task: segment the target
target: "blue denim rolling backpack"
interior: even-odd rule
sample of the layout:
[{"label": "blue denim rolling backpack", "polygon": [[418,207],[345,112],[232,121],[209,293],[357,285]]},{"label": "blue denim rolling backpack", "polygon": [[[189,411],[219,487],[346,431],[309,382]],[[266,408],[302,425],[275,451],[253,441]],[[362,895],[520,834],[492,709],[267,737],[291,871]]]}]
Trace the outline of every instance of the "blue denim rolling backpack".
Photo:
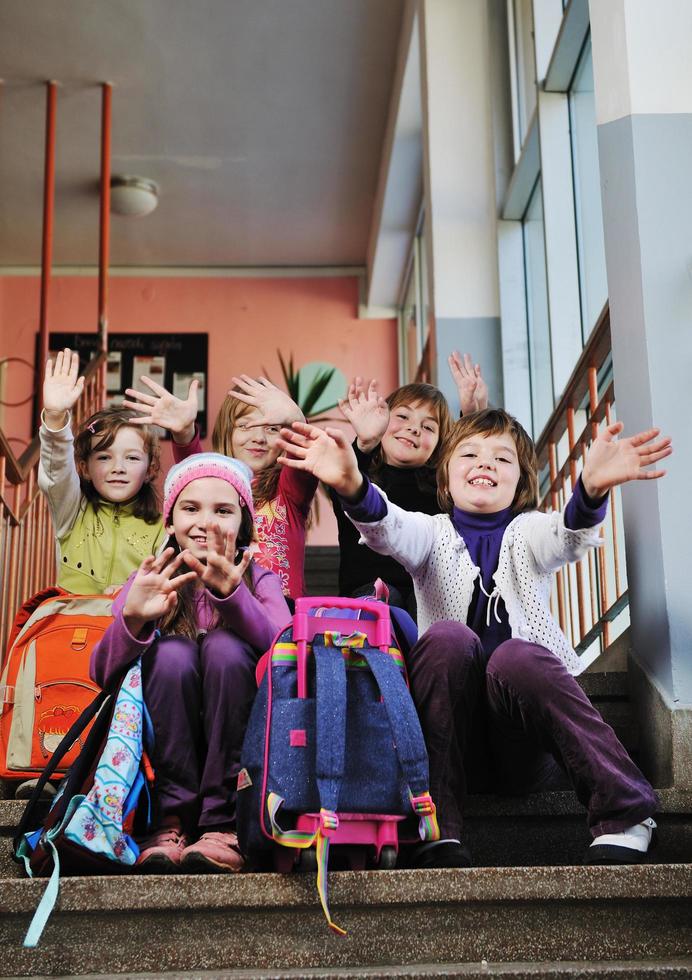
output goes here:
[{"label": "blue denim rolling backpack", "polygon": [[439,839],[434,805],[428,790],[428,760],[421,728],[406,682],[404,658],[393,642],[389,606],[375,600],[309,597],[297,600],[293,622],[279,635],[257,671],[264,670],[246,732],[238,781],[237,823],[240,847],[252,863],[272,852],[277,870],[289,871],[308,850],[315,856],[319,896],[330,927],[338,934],[345,932],[332,922],[327,904],[327,866],[330,845],[357,845],[361,854],[369,851],[378,867],[394,867],[400,839]]}]

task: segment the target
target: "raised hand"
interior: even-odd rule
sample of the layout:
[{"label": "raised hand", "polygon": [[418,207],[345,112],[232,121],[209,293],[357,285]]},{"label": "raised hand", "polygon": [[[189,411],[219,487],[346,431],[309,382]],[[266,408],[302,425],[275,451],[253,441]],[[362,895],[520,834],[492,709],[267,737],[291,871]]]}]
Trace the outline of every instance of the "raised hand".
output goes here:
[{"label": "raised hand", "polygon": [[133,636],[137,637],[146,624],[157,620],[172,610],[177,605],[177,592],[188,582],[193,581],[196,577],[194,571],[176,575],[183,562],[182,554],[170,561],[174,553],[174,548],[166,548],[158,557],[148,556],[141,564],[130,587],[123,609],[123,615],[126,624]]},{"label": "raised hand", "polygon": [[346,398],[337,403],[345,419],[352,425],[356,435],[359,448],[364,452],[371,452],[380,442],[387,429],[389,421],[389,408],[385,399],[378,393],[376,380],[372,378],[366,390],[362,378],[357,377],[350,383]]},{"label": "raised hand", "polygon": [[488,387],[482,376],[479,364],[474,365],[468,352],[462,356],[458,351],[454,351],[447,357],[451,373],[459,394],[462,414],[465,415],[488,408]]},{"label": "raised hand", "polygon": [[185,445],[191,442],[194,436],[194,425],[198,410],[197,391],[199,382],[195,379],[191,382],[187,398],[185,400],[178,398],[147,376],[142,376],[141,381],[152,391],[151,395],[129,388],[125,392],[127,398],[122,404],[126,408],[142,413],[140,417],[133,418],[133,423],[158,425],[169,430],[178,444]]},{"label": "raised hand", "polygon": [[659,479],[665,475],[666,470],[648,470],[644,468],[670,455],[673,451],[670,437],[656,439],[661,431],[656,427],[622,439],[615,438],[624,428],[623,422],[616,422],[606,427],[591,444],[586,457],[582,474],[582,483],[588,496],[594,498],[602,497],[612,488],[630,481]]},{"label": "raised hand", "polygon": [[181,556],[186,564],[206,588],[223,599],[233,593],[242,580],[243,575],[250,563],[253,554],[248,550],[244,551],[239,563],[235,565],[236,545],[236,535],[223,532],[219,524],[211,522],[207,527],[207,541],[206,564],[203,563],[188,550],[183,551]]},{"label": "raised hand", "polygon": [[244,374],[231,379],[237,390],[231,390],[227,393],[242,402],[255,408],[260,412],[266,424],[289,425],[294,421],[305,421],[304,415],[296,403],[292,400],[288,394],[280,389],[267,379],[263,377],[254,379]]},{"label": "raised hand", "polygon": [[55,362],[49,359],[46,364],[43,387],[43,398],[44,416],[47,426],[52,429],[60,429],[66,424],[66,413],[70,411],[80,397],[84,387],[84,376],[78,376],[79,368],[79,357],[77,353],[71,353],[70,349],[66,348],[56,355]]},{"label": "raised hand", "polygon": [[345,435],[339,430],[330,428],[322,429],[305,423],[295,422],[291,429],[283,428],[278,443],[284,453],[277,459],[280,464],[293,468],[308,471],[325,483],[335,489],[337,493],[348,499],[356,497],[363,483],[363,477],[359,471],[356,456]]}]

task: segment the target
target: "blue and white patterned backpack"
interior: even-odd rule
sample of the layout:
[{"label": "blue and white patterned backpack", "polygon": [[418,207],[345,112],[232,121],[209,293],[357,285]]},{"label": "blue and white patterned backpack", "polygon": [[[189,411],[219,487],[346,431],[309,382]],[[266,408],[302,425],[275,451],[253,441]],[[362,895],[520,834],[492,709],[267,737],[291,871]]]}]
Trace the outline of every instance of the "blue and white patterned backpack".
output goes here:
[{"label": "blue and white patterned backpack", "polygon": [[[48,766],[41,776],[23,815],[14,842],[14,859],[23,864],[29,876],[51,876],[23,943],[30,948],[36,945],[57,899],[60,874],[109,874],[129,871],[137,860],[139,849],[132,835],[136,820],[139,830],[144,831],[149,823],[149,799],[146,770],[151,775],[144,748],[153,743],[153,733],[143,697],[141,667],[139,661],[130,668],[121,684],[110,691],[103,691],[80,716],[54,753]],[[38,829],[28,830],[34,823],[42,789],[67,751],[93,718],[94,722],[83,748],[61,783],[50,810]]]}]

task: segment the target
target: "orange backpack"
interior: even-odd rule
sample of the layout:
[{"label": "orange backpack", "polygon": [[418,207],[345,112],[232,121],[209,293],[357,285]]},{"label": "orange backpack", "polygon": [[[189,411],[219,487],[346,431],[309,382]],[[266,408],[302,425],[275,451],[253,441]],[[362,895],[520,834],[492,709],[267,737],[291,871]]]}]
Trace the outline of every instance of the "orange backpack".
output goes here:
[{"label": "orange backpack", "polygon": [[[22,780],[40,775],[55,749],[86,706],[92,702],[100,689],[89,677],[90,653],[112,621],[112,596],[82,596],[71,594],[57,587],[51,587],[31,597],[19,610],[10,635],[7,654],[0,677],[0,778]],[[88,732],[86,729],[63,758],[55,773],[63,774],[75,759]]]}]

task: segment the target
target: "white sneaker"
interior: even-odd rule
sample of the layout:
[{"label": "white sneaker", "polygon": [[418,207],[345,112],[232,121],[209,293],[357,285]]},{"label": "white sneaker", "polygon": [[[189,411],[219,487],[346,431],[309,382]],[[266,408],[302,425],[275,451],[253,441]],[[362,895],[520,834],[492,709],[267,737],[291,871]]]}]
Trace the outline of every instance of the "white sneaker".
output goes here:
[{"label": "white sneaker", "polygon": [[648,818],[640,823],[628,828],[621,832],[605,834],[595,837],[587,851],[584,860],[584,864],[625,864],[642,862],[649,849],[653,833],[657,826],[653,818]]}]

